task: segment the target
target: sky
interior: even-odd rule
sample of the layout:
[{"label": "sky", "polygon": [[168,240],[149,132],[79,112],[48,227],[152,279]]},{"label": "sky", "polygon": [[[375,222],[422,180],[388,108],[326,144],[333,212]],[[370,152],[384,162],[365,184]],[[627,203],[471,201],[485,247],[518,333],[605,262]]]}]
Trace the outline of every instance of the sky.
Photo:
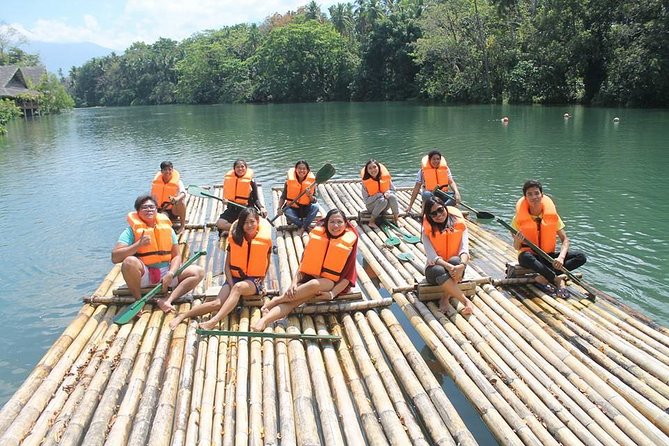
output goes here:
[{"label": "sky", "polygon": [[[272,14],[293,11],[307,4],[307,0],[86,0],[25,0],[16,7],[6,8],[0,14],[0,23],[11,26],[20,32],[30,41],[61,43],[91,42],[120,52],[138,40],[150,44],[163,37],[179,41],[199,31],[243,23],[259,23]],[[316,0],[325,14],[330,5],[340,2],[349,2],[344,0]]]}]

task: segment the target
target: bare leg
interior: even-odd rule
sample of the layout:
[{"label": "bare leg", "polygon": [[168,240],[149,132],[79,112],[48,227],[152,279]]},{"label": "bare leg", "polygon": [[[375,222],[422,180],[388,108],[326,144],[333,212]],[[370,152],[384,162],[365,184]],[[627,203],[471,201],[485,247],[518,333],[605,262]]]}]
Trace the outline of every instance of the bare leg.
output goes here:
[{"label": "bare leg", "polygon": [[288,298],[285,294],[268,302],[262,309],[263,315],[251,328],[252,331],[263,331],[269,324],[286,316],[296,307],[314,298],[318,292],[331,290],[334,286],[334,282],[328,279],[320,278],[309,280],[309,281],[298,286],[292,298]]},{"label": "bare leg", "polygon": [[221,306],[216,315],[207,321],[199,324],[200,329],[212,330],[221,319],[229,314],[236,306],[241,296],[249,296],[257,293],[255,285],[251,281],[245,280],[235,284],[232,289],[226,297],[220,299]]},{"label": "bare leg", "polygon": [[186,205],[185,199],[176,202],[173,206],[172,213],[179,218],[180,226],[179,233],[183,232],[185,228],[186,221],[185,216],[186,218]]},{"label": "bare leg", "polygon": [[204,269],[198,265],[189,265],[178,277],[178,285],[167,298],[156,299],[156,303],[165,313],[175,311],[175,309],[172,302],[195,288],[199,282],[201,282],[204,277]]},{"label": "bare leg", "polygon": [[141,298],[141,278],[144,273],[144,265],[137,257],[129,256],[124,259],[121,266],[121,272],[128,288],[135,299],[138,300]]},{"label": "bare leg", "polygon": [[232,224],[230,223],[226,220],[219,218],[216,223],[216,226],[220,233],[221,232],[229,231],[230,228]]},{"label": "bare leg", "polygon": [[471,303],[460,289],[453,279],[449,279],[443,283],[442,288],[444,292],[444,296],[440,301],[440,311],[445,312],[445,308],[448,301],[450,297],[453,297],[462,303],[465,307],[459,312],[464,316],[472,314],[473,308]]},{"label": "bare leg", "polygon": [[174,330],[184,319],[196,317],[216,311],[221,307],[221,301],[217,298],[205,302],[192,308],[187,312],[183,313],[179,313],[169,324],[171,330]]}]

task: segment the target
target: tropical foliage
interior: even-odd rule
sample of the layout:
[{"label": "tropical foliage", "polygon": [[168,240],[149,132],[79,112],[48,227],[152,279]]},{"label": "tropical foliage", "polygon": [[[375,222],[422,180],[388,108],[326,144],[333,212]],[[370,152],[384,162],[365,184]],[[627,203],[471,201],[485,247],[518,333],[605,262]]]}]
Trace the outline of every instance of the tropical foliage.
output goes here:
[{"label": "tropical foliage", "polygon": [[70,90],[79,106],[181,103],[332,101],[337,100],[420,100],[450,103],[456,102],[569,103],[669,106],[669,11],[664,0],[631,1],[579,0],[357,0],[351,3],[337,3],[324,12],[314,0],[297,10],[270,16],[260,25],[242,24],[198,33],[179,43],[165,38],[151,45],[137,42],[123,53],[90,60],[81,67],[73,67],[69,74]]}]

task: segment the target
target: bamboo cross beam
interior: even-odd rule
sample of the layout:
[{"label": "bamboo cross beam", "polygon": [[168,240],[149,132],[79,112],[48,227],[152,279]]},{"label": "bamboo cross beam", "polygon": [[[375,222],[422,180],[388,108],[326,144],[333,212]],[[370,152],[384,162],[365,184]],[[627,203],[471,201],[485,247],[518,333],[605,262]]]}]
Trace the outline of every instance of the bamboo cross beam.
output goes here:
[{"label": "bamboo cross beam", "polygon": [[281,338],[286,339],[315,340],[325,340],[337,342],[341,340],[341,337],[336,335],[316,335],[301,333],[283,333],[261,332],[238,331],[222,330],[209,330],[197,329],[195,333],[205,336],[218,336],[241,337]]}]

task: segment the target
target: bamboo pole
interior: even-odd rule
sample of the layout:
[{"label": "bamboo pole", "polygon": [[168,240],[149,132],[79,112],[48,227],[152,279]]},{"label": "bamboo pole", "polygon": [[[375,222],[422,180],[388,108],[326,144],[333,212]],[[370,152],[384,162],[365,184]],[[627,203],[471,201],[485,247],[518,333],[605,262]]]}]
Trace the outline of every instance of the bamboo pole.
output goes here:
[{"label": "bamboo pole", "polygon": [[[417,383],[417,379],[401,354],[397,356],[391,356],[391,352],[387,352],[388,358],[395,358],[391,364],[386,363],[385,356],[378,344],[386,341],[384,347],[391,348],[385,327],[379,328],[378,319],[375,318],[377,333],[373,332],[364,315],[358,312],[354,314],[358,329],[365,343],[371,359],[379,374],[398,414],[403,421],[413,444],[456,445],[454,441],[442,420],[421,386]],[[405,392],[412,399],[413,405],[425,424],[431,438],[426,438],[411,409],[404,397]],[[403,389],[398,382],[399,380],[403,385]]]},{"label": "bamboo pole", "polygon": [[[353,445],[357,444],[361,445],[365,443],[364,435],[349,393],[340,364],[337,357],[336,347],[331,343],[326,343],[321,346],[327,376],[326,377],[327,382],[331,384],[333,396],[341,422],[341,428],[347,444]],[[323,316],[316,316],[314,320],[317,335],[324,335],[329,333]]]},{"label": "bamboo pole", "polygon": [[487,380],[472,366],[471,361],[451,340],[447,346],[443,343],[447,338],[439,338],[417,312],[405,295],[397,293],[392,296],[413,325],[458,387],[468,398],[479,412],[487,425],[493,427],[491,431],[499,441],[505,444],[540,444],[538,440],[515,412],[509,408],[507,404]]},{"label": "bamboo pole", "polygon": [[[347,385],[353,398],[360,422],[365,434],[365,443],[374,446],[384,446],[390,444],[372,406],[371,401],[367,393],[363,382],[354,363],[349,344],[344,339],[337,348],[337,356],[341,365]],[[329,321],[332,328],[332,333],[343,337],[342,329],[337,320],[334,316],[329,316]],[[349,443],[352,444],[362,444],[360,443]]]},{"label": "bamboo pole", "polygon": [[99,333],[98,324],[104,326],[110,324],[114,310],[103,307],[98,307],[93,315],[87,321],[79,335],[75,338],[61,359],[40,384],[32,396],[21,409],[19,413],[0,438],[0,445],[18,445],[28,433],[32,426],[46,406],[66,374],[84,349],[93,335],[97,332]]},{"label": "bamboo pole", "polygon": [[[318,342],[310,341],[305,341],[306,357],[309,367],[309,373],[313,386],[314,395],[317,401],[318,413],[318,427],[322,435],[324,445],[345,445],[344,438],[339,421],[339,415],[335,406],[333,392],[330,386],[330,382],[327,375],[321,346]],[[302,318],[302,330],[304,334],[315,336],[317,335],[312,317],[307,316]],[[299,327],[299,322],[296,317],[291,317],[289,322]]]},{"label": "bamboo pole", "polygon": [[[249,424],[249,420],[248,416],[249,412],[248,402],[249,390],[248,386],[249,376],[249,339],[245,337],[237,337],[237,368],[236,389],[235,402],[236,406],[235,435],[235,445],[239,446],[248,444]],[[247,331],[249,326],[249,311],[245,307],[240,316],[239,331]]]},{"label": "bamboo pole", "polygon": [[392,305],[393,301],[390,297],[380,300],[359,301],[353,302],[331,303],[322,303],[297,307],[291,314],[308,314],[312,315],[319,314],[340,313],[345,312],[361,311],[371,309],[387,307]]},{"label": "bamboo pole", "polygon": [[[280,444],[296,445],[297,441],[295,409],[293,405],[292,378],[287,341],[283,339],[278,339],[275,344],[276,356],[276,379],[280,418],[279,419],[279,426]],[[281,325],[277,325],[273,332],[280,333],[285,332],[285,328]],[[302,377],[296,376],[298,380]],[[267,328],[266,332],[271,330]]]},{"label": "bamboo pole", "polygon": [[[228,366],[228,371],[225,382],[225,396],[223,422],[222,437],[222,445],[228,446],[232,446],[234,442],[236,414],[236,409],[235,400],[237,383],[238,351],[238,338],[228,338],[228,349],[229,353]],[[235,313],[230,313],[230,328],[233,330],[239,330],[239,319]]]},{"label": "bamboo pole", "polygon": [[[220,446],[222,443],[223,423],[225,412],[224,406],[227,387],[226,386],[226,376],[229,365],[229,348],[230,342],[227,337],[219,337],[217,341],[218,343],[218,352],[217,359],[218,359],[213,408],[213,416],[211,428],[208,433],[202,432],[203,444],[209,444],[213,446]],[[222,320],[220,325],[222,329],[226,329],[233,324],[231,315]],[[207,437],[211,439],[210,443],[205,443]]]},{"label": "bamboo pole", "polygon": [[278,373],[277,362],[275,359],[275,345],[272,339],[265,339],[262,344],[262,410],[263,428],[262,426],[264,444],[268,446],[275,446],[279,443],[278,432],[277,408],[278,402],[276,373]]},{"label": "bamboo pole", "polygon": [[387,438],[392,445],[405,445],[410,444],[410,439],[404,428],[404,422],[399,418],[385,389],[381,378],[376,370],[359,333],[351,316],[347,314],[342,316],[345,333],[351,347],[359,369],[384,430]]},{"label": "bamboo pole", "polygon": [[[651,438],[658,438],[645,423],[636,424],[640,421],[636,417],[628,418],[630,406],[622,402],[620,397],[611,392],[598,377],[593,376],[589,371],[583,370],[582,364],[579,363],[548,336],[521,311],[511,304],[490,285],[484,285],[484,289],[491,296],[498,295],[496,302],[509,313],[501,315],[513,326],[514,330],[529,342],[535,350],[563,375],[583,392],[598,406],[603,409],[624,432],[640,444],[652,444]],[[588,381],[596,385],[596,389],[589,385]],[[604,392],[604,397],[598,392]],[[485,301],[490,305],[490,301]]]}]

